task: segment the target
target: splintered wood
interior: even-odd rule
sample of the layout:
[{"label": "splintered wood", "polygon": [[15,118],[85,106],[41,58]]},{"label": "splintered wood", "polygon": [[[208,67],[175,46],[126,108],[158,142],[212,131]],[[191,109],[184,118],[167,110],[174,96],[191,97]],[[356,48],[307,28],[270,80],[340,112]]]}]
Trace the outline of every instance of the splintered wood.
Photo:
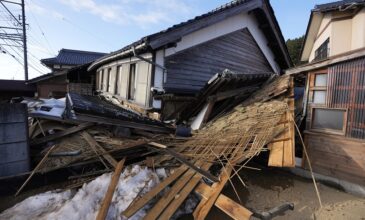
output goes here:
[{"label": "splintered wood", "polygon": [[[127,218],[131,217],[154,198],[158,199],[143,219],[170,219],[191,192],[196,191],[202,198],[193,213],[194,219],[205,219],[213,205],[217,207],[234,219],[249,219],[253,213],[220,193],[227,181],[235,188],[231,180],[236,175],[244,186],[245,184],[238,174],[247,164],[250,160],[261,152],[267,150],[266,146],[281,143],[280,147],[271,147],[272,151],[282,151],[281,166],[292,166],[294,161],[294,131],[292,127],[292,113],[291,100],[288,101],[290,82],[290,77],[284,76],[273,80],[265,85],[260,91],[236,107],[230,112],[210,122],[190,138],[184,140],[178,139],[167,140],[165,144],[188,160],[190,164],[184,163],[170,176],[145,195],[133,202],[122,214]],[[210,186],[201,180],[205,172],[199,172],[191,164],[206,172],[214,165],[220,167],[219,181],[214,183]],[[167,161],[177,159],[170,155],[158,156],[154,161],[161,164]],[[277,160],[271,156],[271,162]],[[236,192],[239,201],[238,193]]]}]

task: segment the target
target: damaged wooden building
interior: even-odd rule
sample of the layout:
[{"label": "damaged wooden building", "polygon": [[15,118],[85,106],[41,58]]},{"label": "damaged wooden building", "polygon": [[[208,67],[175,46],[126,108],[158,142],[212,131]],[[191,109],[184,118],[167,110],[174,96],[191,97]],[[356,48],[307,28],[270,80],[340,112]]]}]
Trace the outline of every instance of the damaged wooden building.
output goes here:
[{"label": "damaged wooden building", "polygon": [[[305,126],[305,140],[314,171],[323,175],[361,185],[365,185],[365,107],[364,103],[365,95],[365,0],[351,0],[330,3],[316,6],[311,12],[301,56],[301,60],[309,63],[286,71],[287,74],[293,75],[297,78],[306,78],[303,106],[303,110],[301,118]],[[308,169],[307,163],[301,165]]]},{"label": "damaged wooden building", "polygon": [[105,55],[105,53],[67,49],[61,49],[57,56],[41,60],[42,64],[49,68],[51,72],[29,80],[26,83],[34,85],[37,87],[37,97],[44,98],[54,97],[55,98],[60,98],[65,97],[66,92],[76,92],[78,93],[92,95],[95,79],[95,72],[88,72],[87,69],[88,65],[93,61]]},{"label": "damaged wooden building", "polygon": [[246,74],[281,74],[283,70],[291,66],[291,61],[279,26],[272,8],[267,0],[242,0],[240,1],[233,1],[214,10],[154,34],[149,35],[119,50],[102,57],[91,64],[88,70],[97,72],[96,82],[98,91],[110,97],[114,97],[121,103],[144,114],[151,112],[158,112],[161,119],[170,119],[165,115],[172,115],[171,111],[179,110],[183,105],[192,101],[196,95],[216,73],[222,73],[226,68],[234,72]]}]

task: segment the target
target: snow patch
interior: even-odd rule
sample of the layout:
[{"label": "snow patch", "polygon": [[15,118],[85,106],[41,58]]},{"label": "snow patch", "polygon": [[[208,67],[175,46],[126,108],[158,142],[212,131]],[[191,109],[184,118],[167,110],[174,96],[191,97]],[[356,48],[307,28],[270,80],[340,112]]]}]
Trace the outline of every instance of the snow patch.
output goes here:
[{"label": "snow patch", "polygon": [[[95,219],[111,179],[112,173],[106,173],[87,184],[85,184],[76,192],[69,190],[62,192],[51,191],[33,196],[4,211],[0,215],[0,219],[14,220],[33,219],[53,219],[82,220]],[[121,175],[108,212],[107,219],[123,219],[121,212],[125,210],[137,196],[141,196],[150,190],[160,182],[159,176],[166,177],[166,172],[161,169],[156,170],[156,173],[149,169],[136,165],[132,167],[127,167]],[[137,212],[131,219],[141,219],[152,204],[150,204]]]}]

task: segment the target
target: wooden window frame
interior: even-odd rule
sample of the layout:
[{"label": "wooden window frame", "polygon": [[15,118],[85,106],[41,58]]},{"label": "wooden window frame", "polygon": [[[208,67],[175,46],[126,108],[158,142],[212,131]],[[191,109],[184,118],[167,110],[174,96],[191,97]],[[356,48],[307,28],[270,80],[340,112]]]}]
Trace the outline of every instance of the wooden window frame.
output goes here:
[{"label": "wooden window frame", "polygon": [[[311,104],[317,106],[321,106],[325,107],[327,102],[328,93],[327,89],[328,83],[328,75],[327,71],[323,72],[324,71],[322,71],[318,72],[310,73],[309,91],[310,90],[312,92],[311,97]],[[314,103],[314,95],[315,91],[324,91],[326,92],[325,103]],[[322,74],[326,74],[327,78],[327,85],[325,86],[315,86],[315,80],[317,75],[324,75]]]},{"label": "wooden window frame", "polygon": [[[318,106],[315,106],[311,107],[311,112],[310,127],[310,131],[323,133],[330,134],[342,135],[345,136],[346,134],[347,126],[348,108],[330,108]],[[344,116],[343,120],[344,120],[342,131],[331,129],[323,129],[313,128],[314,113],[314,109],[318,109],[333,110],[339,110],[344,111]]]}]

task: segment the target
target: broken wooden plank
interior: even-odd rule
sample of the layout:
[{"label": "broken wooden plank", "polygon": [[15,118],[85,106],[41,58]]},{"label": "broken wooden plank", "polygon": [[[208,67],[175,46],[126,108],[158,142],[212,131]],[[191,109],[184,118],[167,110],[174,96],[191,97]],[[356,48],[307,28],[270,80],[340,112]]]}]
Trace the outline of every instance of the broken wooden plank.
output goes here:
[{"label": "broken wooden plank", "polygon": [[214,182],[219,182],[219,179],[210,173],[199,168],[185,158],[185,157],[164,145],[158,143],[152,142],[151,142],[148,144],[162,149],[169,154],[182,163],[183,163],[210,180]]},{"label": "broken wooden plank", "polygon": [[57,133],[40,138],[32,140],[30,144],[33,145],[37,145],[45,143],[70,135],[75,133],[86,129],[94,125],[94,123],[88,122],[86,123],[84,123],[77,126],[75,126],[64,131],[57,132]]},{"label": "broken wooden plank", "polygon": [[[240,205],[228,197],[222,194],[220,194],[217,199],[214,205],[233,219],[236,220],[249,220],[253,213],[251,211]],[[194,191],[203,197],[201,198],[207,200],[212,192],[213,189],[209,186],[204,183],[200,183]]]},{"label": "broken wooden plank", "polygon": [[134,215],[137,211],[143,207],[152,199],[159,193],[183,174],[188,170],[188,167],[184,166],[179,167],[174,173],[169,176],[142,197],[136,201],[134,201],[132,205],[122,212],[123,216],[129,218]]},{"label": "broken wooden plank", "polygon": [[[189,195],[200,181],[202,177],[197,173],[189,180],[189,181],[181,190],[181,191],[177,193],[173,200],[168,205],[161,214],[158,219],[161,220],[167,220],[171,219],[171,218],[176,211],[182,204]],[[209,165],[205,163],[206,167],[209,167]]]},{"label": "broken wooden plank", "polygon": [[119,181],[119,178],[123,168],[125,162],[125,158],[122,159],[122,160],[118,162],[115,170],[108,187],[107,191],[103,200],[101,204],[101,206],[97,215],[96,220],[103,220],[106,218],[109,208],[110,204],[112,200],[115,189]]},{"label": "broken wooden plank", "polygon": [[[289,110],[286,114],[286,118],[288,121],[287,126],[288,128],[287,135],[290,139],[284,142],[285,144],[284,148],[283,165],[285,167],[294,167],[295,165],[295,134],[294,119],[293,112]],[[294,107],[294,100],[295,99],[292,98],[288,99],[288,103],[289,109],[293,109]]]},{"label": "broken wooden plank", "polygon": [[220,182],[212,184],[212,192],[207,200],[201,200],[197,207],[196,208],[193,213],[194,218],[197,219],[205,219],[205,218],[216,201],[222,190],[225,185],[229,179],[232,171],[232,167],[230,166],[227,168],[223,168],[224,170],[222,171],[221,178]]},{"label": "broken wooden plank", "polygon": [[181,190],[185,185],[189,182],[196,172],[193,170],[189,169],[170,189],[163,197],[161,197],[159,201],[155,204],[153,208],[150,209],[148,213],[144,216],[143,220],[150,220],[157,219],[158,217],[165,209],[169,204]]},{"label": "broken wooden plank", "polygon": [[31,173],[30,175],[20,188],[18,190],[15,195],[16,196],[21,192],[26,185],[37,171],[45,161],[48,157],[48,156],[56,146],[57,145],[53,145],[47,152],[40,162],[37,165]]},{"label": "broken wooden plank", "polygon": [[95,152],[100,152],[105,159],[115,168],[116,167],[118,162],[101,146],[100,146],[90,134],[85,131],[82,133],[82,137],[87,141],[91,148],[95,149],[97,151]]}]

